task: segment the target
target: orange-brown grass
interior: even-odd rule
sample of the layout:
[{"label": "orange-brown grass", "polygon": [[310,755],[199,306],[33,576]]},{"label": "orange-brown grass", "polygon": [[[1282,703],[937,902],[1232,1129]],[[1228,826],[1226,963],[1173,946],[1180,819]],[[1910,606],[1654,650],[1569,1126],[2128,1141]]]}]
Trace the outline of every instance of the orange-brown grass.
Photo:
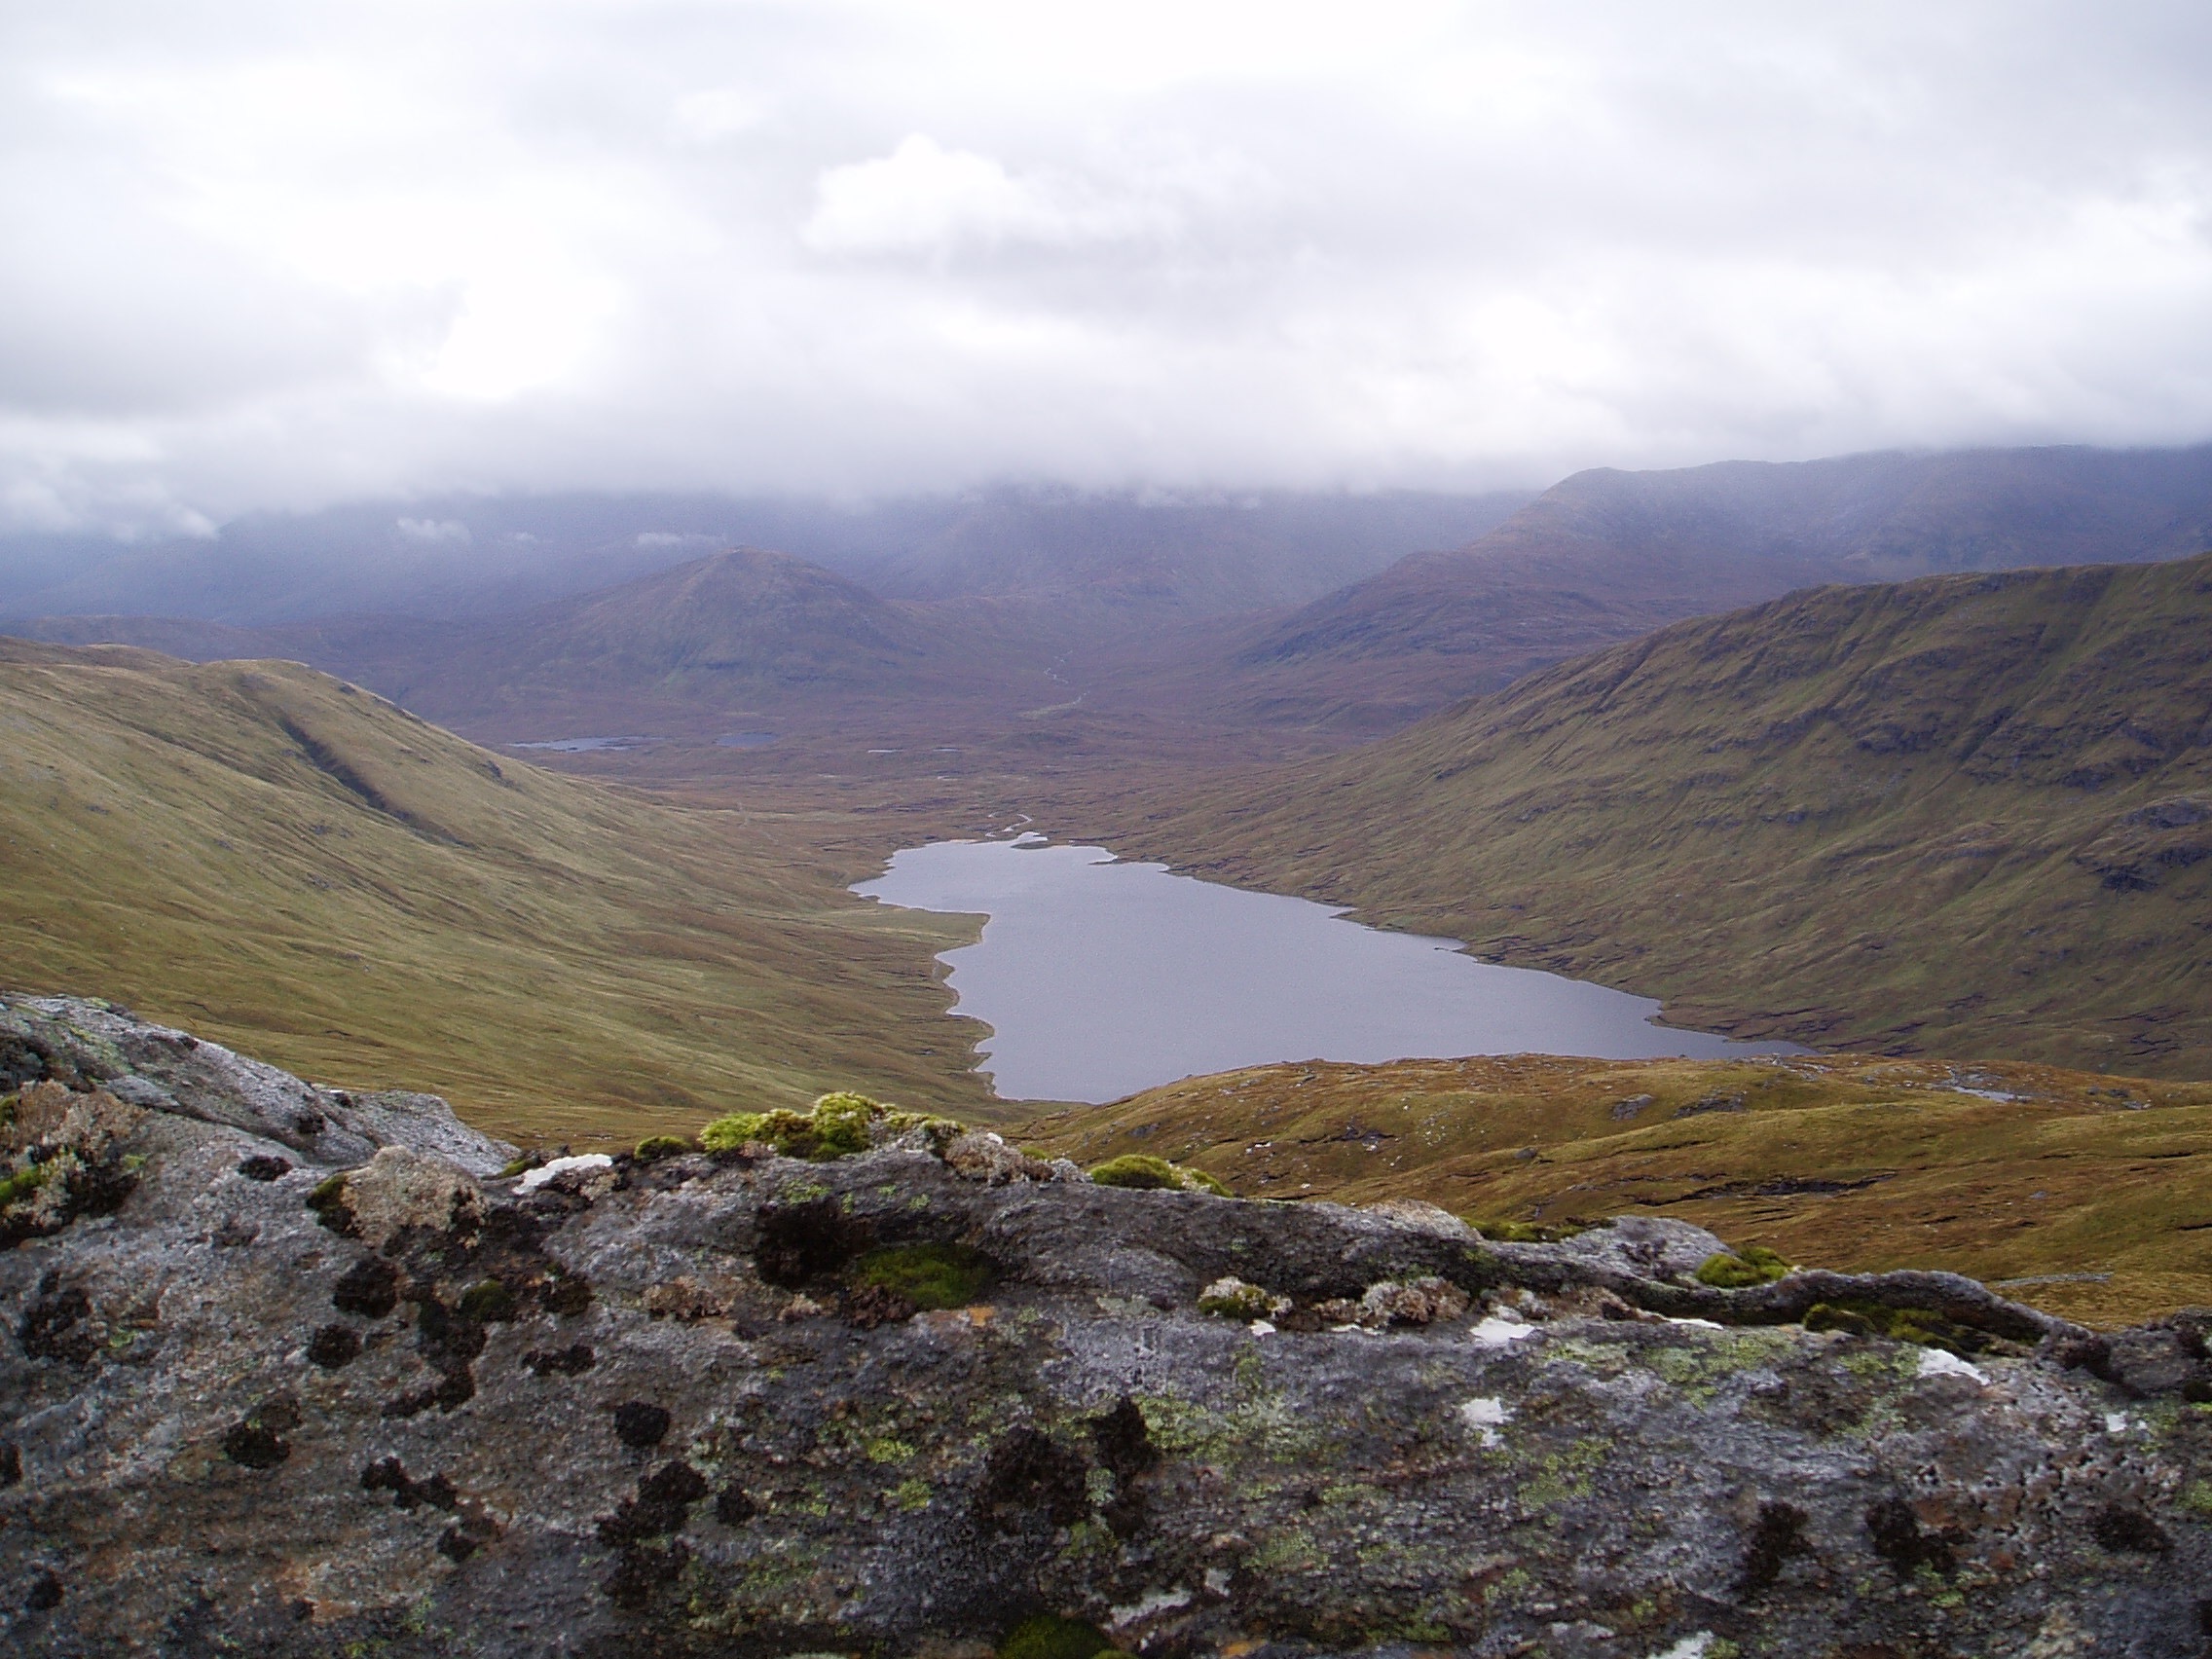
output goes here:
[{"label": "orange-brown grass", "polygon": [[1477,1222],[1588,1222],[1622,1213],[1668,1213],[1709,1227],[1734,1244],[1765,1244],[1796,1262],[1847,1270],[1945,1269],[2002,1285],[2015,1297],[2088,1323],[2119,1324],[2212,1300],[2212,1085],[2118,1078],[2023,1063],[1971,1065],[1851,1055],[1747,1061],[1613,1061],[1525,1055],[1365,1066],[1324,1063],[1261,1067],[1171,1084],[1108,1106],[1048,1116],[1023,1131],[1031,1145],[1088,1164],[1126,1152],[1149,1152],[1209,1171],[1241,1196],[1370,1201],[1398,1195],[1424,1198]]}]

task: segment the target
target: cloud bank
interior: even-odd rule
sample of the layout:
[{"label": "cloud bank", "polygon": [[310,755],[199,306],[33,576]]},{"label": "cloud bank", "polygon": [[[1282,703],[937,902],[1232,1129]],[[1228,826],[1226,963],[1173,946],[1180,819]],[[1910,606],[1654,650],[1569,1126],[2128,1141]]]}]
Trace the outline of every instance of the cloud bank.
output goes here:
[{"label": "cloud bank", "polygon": [[878,493],[1034,478],[1103,488],[1541,485],[1572,467],[1795,457],[1896,444],[2192,442],[2212,434],[2212,20],[2202,6],[1975,3],[1818,9],[1687,4],[1115,5],[398,0],[315,5],[84,0],[0,18],[0,529],[199,534],[235,513],[385,495],[581,488]]}]

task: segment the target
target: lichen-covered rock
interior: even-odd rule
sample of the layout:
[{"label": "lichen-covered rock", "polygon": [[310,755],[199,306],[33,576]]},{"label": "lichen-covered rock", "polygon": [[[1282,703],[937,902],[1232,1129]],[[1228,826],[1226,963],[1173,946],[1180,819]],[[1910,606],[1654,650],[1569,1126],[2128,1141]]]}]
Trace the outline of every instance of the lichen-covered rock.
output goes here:
[{"label": "lichen-covered rock", "polygon": [[949,1140],[942,1151],[945,1163],[956,1172],[969,1179],[999,1186],[1014,1181],[1056,1179],[1053,1165],[1026,1155],[993,1132],[970,1129]]},{"label": "lichen-covered rock", "polygon": [[1419,1326],[1462,1318],[1470,1309],[1471,1300],[1464,1290],[1438,1275],[1427,1275],[1403,1283],[1385,1280],[1371,1286],[1363,1293],[1358,1305],[1360,1323],[1381,1327],[1399,1325]]},{"label": "lichen-covered rock", "polygon": [[485,1195],[474,1179],[451,1162],[399,1146],[381,1147],[367,1164],[336,1180],[323,1206],[343,1231],[380,1251],[410,1230],[425,1234],[473,1235],[482,1226],[485,1214]]},{"label": "lichen-covered rock", "polygon": [[[681,1153],[614,1165],[599,1197],[430,1174],[433,1135],[320,1157],[359,1117],[279,1140],[204,1105],[152,1105],[114,1130],[137,1179],[118,1205],[0,1252],[0,1634],[15,1654],[240,1652],[276,1655],[981,1654],[1046,1641],[1158,1655],[1457,1652],[1476,1656],[2196,1654],[2212,1565],[2212,1412],[2201,1411],[2202,1321],[2098,1336],[2032,1312],[1953,1275],[1795,1273],[1737,1290],[1695,1282],[1714,1244],[1624,1222],[1560,1244],[1495,1243],[1361,1211],[1052,1180],[972,1181],[925,1147],[893,1146],[828,1160]],[[116,1059],[97,1077],[60,1051],[44,1076],[88,1102],[94,1084],[125,1104],[177,1091]],[[1199,1309],[1230,1278],[1290,1309],[1273,1330]],[[309,1200],[347,1170],[349,1233]],[[1854,1312],[1864,1328],[1803,1329],[1815,1307]],[[1391,1324],[1323,1321],[1373,1302]],[[1952,1348],[1881,1334],[1941,1328]],[[103,1042],[140,1042],[112,1013]]]}]

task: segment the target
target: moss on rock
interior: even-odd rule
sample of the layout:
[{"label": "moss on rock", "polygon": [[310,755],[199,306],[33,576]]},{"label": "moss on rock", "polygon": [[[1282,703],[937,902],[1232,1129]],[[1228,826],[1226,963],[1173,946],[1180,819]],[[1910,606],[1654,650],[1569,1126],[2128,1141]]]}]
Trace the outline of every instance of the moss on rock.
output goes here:
[{"label": "moss on rock", "polygon": [[1124,1154],[1099,1164],[1088,1171],[1095,1184],[1131,1189],[1198,1192],[1222,1197],[1234,1196],[1220,1180],[1204,1171],[1173,1163],[1150,1154]]},{"label": "moss on rock", "polygon": [[1695,1276],[1699,1282],[1714,1288],[1728,1289],[1750,1288],[1778,1280],[1788,1272],[1792,1265],[1776,1252],[1763,1246],[1752,1245],[1730,1251],[1717,1252],[1706,1258],[1696,1270]]},{"label": "moss on rock", "polygon": [[986,1292],[997,1276],[996,1267],[986,1255],[964,1244],[924,1244],[879,1248],[858,1258],[851,1271],[851,1282],[856,1289],[871,1289],[893,1293],[922,1310],[944,1309],[971,1305]]}]

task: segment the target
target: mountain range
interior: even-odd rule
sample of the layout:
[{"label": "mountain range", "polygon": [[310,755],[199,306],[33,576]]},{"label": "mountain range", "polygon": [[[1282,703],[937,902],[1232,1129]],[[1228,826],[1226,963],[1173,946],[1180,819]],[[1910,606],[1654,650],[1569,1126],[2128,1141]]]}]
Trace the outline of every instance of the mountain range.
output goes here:
[{"label": "mountain range", "polygon": [[[1286,753],[1360,740],[1545,667],[1688,616],[1724,611],[1818,583],[1885,581],[1948,571],[2171,559],[2212,546],[2212,448],[2133,452],[2065,449],[1867,455],[1790,464],[1735,462],[1670,472],[1583,471],[1527,502],[1508,497],[1276,497],[1235,502],[1018,493],[837,512],[780,503],[628,502],[634,522],[693,524],[753,519],[788,535],[782,551],[721,549],[696,530],[638,532],[582,549],[490,519],[480,539],[464,518],[405,520],[459,532],[443,586],[388,551],[349,562],[327,548],[262,598],[240,597],[239,573],[277,558],[267,523],[239,531],[251,556],[225,564],[221,548],[194,553],[234,586],[197,589],[123,562],[19,597],[129,592],[132,613],[25,615],[7,627],[48,641],[131,643],[203,660],[250,654],[294,657],[364,684],[474,736],[499,742],[635,730],[710,747],[732,720],[775,723],[791,747],[829,731],[888,747],[1038,740],[1037,711],[1055,711],[1054,742],[1120,757],[1179,744]],[[605,502],[535,519],[595,535],[621,521]],[[148,600],[192,591],[203,604],[198,616],[146,614]],[[520,571],[575,590],[516,605]],[[328,514],[313,528],[334,546],[373,525]],[[304,614],[313,593],[378,602],[344,613]],[[515,549],[518,535],[544,542],[535,565]],[[1483,533],[1438,551],[1455,527]]]}]

